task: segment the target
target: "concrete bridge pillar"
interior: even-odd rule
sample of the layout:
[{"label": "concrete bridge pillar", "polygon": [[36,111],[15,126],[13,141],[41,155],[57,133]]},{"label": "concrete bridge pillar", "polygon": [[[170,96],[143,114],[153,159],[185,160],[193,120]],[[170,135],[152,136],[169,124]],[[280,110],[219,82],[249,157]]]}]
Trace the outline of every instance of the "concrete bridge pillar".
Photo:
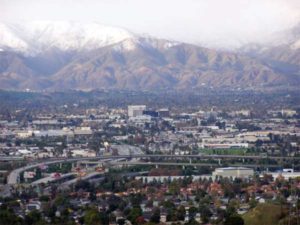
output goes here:
[{"label": "concrete bridge pillar", "polygon": [[76,162],[72,162],[74,163],[71,163],[72,167],[72,170],[76,168],[77,167],[77,163]]},{"label": "concrete bridge pillar", "polygon": [[218,159],[218,164],[221,165],[221,159]]},{"label": "concrete bridge pillar", "polygon": [[156,164],[155,166],[156,170],[158,168],[158,164]]},{"label": "concrete bridge pillar", "polygon": [[192,158],[190,158],[189,161],[190,164],[192,164]]}]

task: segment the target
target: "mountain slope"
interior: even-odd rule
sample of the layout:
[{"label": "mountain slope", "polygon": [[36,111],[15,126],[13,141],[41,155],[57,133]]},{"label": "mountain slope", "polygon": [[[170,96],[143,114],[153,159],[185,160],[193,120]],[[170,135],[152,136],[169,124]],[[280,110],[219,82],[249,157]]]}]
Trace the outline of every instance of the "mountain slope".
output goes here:
[{"label": "mountain slope", "polygon": [[[225,87],[236,86],[245,87],[271,85],[278,85],[291,82],[289,77],[276,73],[266,66],[255,60],[232,53],[222,53],[207,49],[187,44],[177,44],[169,47],[168,41],[162,40],[157,40],[155,46],[151,45],[142,45],[146,40],[126,40],[125,42],[131,42],[131,49],[126,51],[117,51],[119,44],[124,45],[124,42],[114,45],[106,47],[88,54],[80,55],[69,64],[53,76],[54,87],[59,89],[64,87],[71,88],[82,88],[86,89],[97,88],[140,89],[158,89],[175,88],[179,89],[194,88],[198,88],[204,86]],[[299,82],[292,78],[292,82]]]},{"label": "mountain slope", "polygon": [[36,90],[40,90],[51,86],[51,80],[41,77],[36,71],[26,64],[26,58],[16,53],[6,52],[0,52],[0,88],[2,89],[19,90],[23,90],[28,88]]},{"label": "mountain slope", "polygon": [[[95,23],[87,24],[64,22],[33,22],[21,24],[0,24],[0,74],[0,88],[7,89],[61,90],[70,89],[123,89],[146,90],[171,89],[184,89],[208,87],[227,87],[256,88],[280,86],[296,86],[300,84],[300,76],[295,72],[288,71],[275,66],[261,55],[257,56],[211,50],[194,45],[159,39],[133,34],[123,29],[105,26]],[[291,71],[294,67],[287,66]],[[290,59],[286,60],[290,63]]]},{"label": "mountain slope", "polygon": [[135,35],[128,31],[123,29],[107,26],[97,23],[83,23],[63,21],[35,21],[33,22],[27,22],[14,24],[0,23],[0,48],[7,50],[12,50],[24,53],[24,54],[35,55],[54,48],[64,51],[73,50],[91,49],[98,48],[119,42],[128,38],[134,37]]},{"label": "mountain slope", "polygon": [[286,38],[285,42],[272,43],[272,45],[268,46],[254,45],[246,46],[239,51],[249,56],[256,58],[262,61],[276,72],[288,75],[293,75],[296,77],[300,77],[300,23],[299,25],[290,30],[284,32],[280,35]]}]

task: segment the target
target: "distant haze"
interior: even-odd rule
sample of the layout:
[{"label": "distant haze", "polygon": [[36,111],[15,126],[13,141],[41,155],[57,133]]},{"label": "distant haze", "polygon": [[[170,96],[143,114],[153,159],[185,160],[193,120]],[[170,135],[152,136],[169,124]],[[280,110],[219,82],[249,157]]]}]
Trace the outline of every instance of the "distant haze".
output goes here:
[{"label": "distant haze", "polygon": [[248,43],[268,43],[276,41],[281,41],[282,36],[278,35],[282,32],[291,28],[300,23],[300,0],[83,0],[0,0],[0,20],[7,22],[42,20],[68,20],[86,22],[96,21],[103,24],[123,27],[138,33],[146,33],[158,37],[198,44],[209,47],[228,48],[235,48]]}]

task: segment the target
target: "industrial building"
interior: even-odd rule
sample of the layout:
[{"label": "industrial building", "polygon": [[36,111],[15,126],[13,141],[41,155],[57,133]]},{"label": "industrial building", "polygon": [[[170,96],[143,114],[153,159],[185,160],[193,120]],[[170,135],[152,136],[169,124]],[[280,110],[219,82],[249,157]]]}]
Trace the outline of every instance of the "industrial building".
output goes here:
[{"label": "industrial building", "polygon": [[212,177],[223,177],[242,178],[246,178],[250,177],[254,175],[254,170],[250,168],[240,167],[226,167],[224,168],[216,168],[212,175],[214,176]]}]

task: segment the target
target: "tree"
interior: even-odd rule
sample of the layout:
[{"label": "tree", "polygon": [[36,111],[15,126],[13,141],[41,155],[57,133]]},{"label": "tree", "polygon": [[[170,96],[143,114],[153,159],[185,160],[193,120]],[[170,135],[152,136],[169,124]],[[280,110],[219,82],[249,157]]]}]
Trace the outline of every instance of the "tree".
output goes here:
[{"label": "tree", "polygon": [[166,202],[165,200],[162,204],[163,207],[167,209],[174,209],[175,207],[175,205],[172,201],[168,200]]},{"label": "tree", "polygon": [[160,221],[160,209],[156,207],[153,211],[152,215],[150,219],[150,222],[157,223],[161,222]]},{"label": "tree", "polygon": [[143,216],[139,216],[138,218],[137,216],[136,223],[137,224],[144,224],[146,222]]},{"label": "tree", "polygon": [[140,216],[142,215],[142,211],[140,207],[136,207],[132,208],[127,218],[134,224],[136,224],[136,219]]},{"label": "tree", "polygon": [[196,220],[192,219],[190,220],[186,223],[184,224],[187,225],[199,225],[199,224]]},{"label": "tree", "polygon": [[139,192],[139,194],[132,195],[131,194],[130,199],[132,206],[139,206],[141,203],[143,199],[143,194],[142,196]]},{"label": "tree", "polygon": [[249,205],[251,209],[256,207],[258,203],[254,197],[250,199],[249,204]]},{"label": "tree", "polygon": [[84,224],[89,225],[101,225],[101,216],[99,212],[94,208],[90,209],[85,212],[84,219]]},{"label": "tree", "polygon": [[177,218],[178,220],[182,220],[183,221],[185,219],[186,211],[184,206],[180,206],[177,211]]},{"label": "tree", "polygon": [[229,218],[231,215],[235,215],[235,214],[238,208],[239,204],[237,200],[234,199],[230,200],[230,201],[226,210],[226,214],[228,215]]},{"label": "tree", "polygon": [[227,218],[226,219],[224,223],[224,225],[244,225],[244,221],[242,217],[241,219],[241,217],[237,215],[232,215],[234,216],[231,216]]},{"label": "tree", "polygon": [[58,207],[65,206],[68,202],[68,200],[65,195],[61,194],[59,194],[59,196],[58,194],[54,200],[54,205]]},{"label": "tree", "polygon": [[40,196],[39,199],[40,201],[45,202],[49,202],[50,199],[49,196],[43,195],[44,196]]},{"label": "tree", "polygon": [[125,219],[123,218],[119,219],[118,218],[117,223],[119,225],[124,225],[125,223]]},{"label": "tree", "polygon": [[36,210],[31,211],[28,215],[25,216],[25,224],[32,225],[30,224],[35,224],[39,223],[43,224],[42,222],[42,218],[40,213]]},{"label": "tree", "polygon": [[190,217],[194,218],[196,214],[198,211],[199,210],[195,207],[193,206],[189,208],[189,213]]},{"label": "tree", "polygon": [[177,180],[173,180],[175,181],[172,181],[169,187],[169,192],[173,195],[179,195],[180,192],[180,188],[179,184]]},{"label": "tree", "polygon": [[109,224],[109,218],[108,214],[104,212],[100,212],[99,215],[100,213],[100,223],[105,225]]},{"label": "tree", "polygon": [[0,209],[0,225],[19,225],[23,224],[21,218],[16,216],[12,210],[8,209],[7,208],[5,205],[2,205]]},{"label": "tree", "polygon": [[212,214],[210,210],[206,204],[201,204],[199,205],[199,209],[201,216],[201,220],[202,218],[203,223],[207,223],[209,220],[209,218]]}]

